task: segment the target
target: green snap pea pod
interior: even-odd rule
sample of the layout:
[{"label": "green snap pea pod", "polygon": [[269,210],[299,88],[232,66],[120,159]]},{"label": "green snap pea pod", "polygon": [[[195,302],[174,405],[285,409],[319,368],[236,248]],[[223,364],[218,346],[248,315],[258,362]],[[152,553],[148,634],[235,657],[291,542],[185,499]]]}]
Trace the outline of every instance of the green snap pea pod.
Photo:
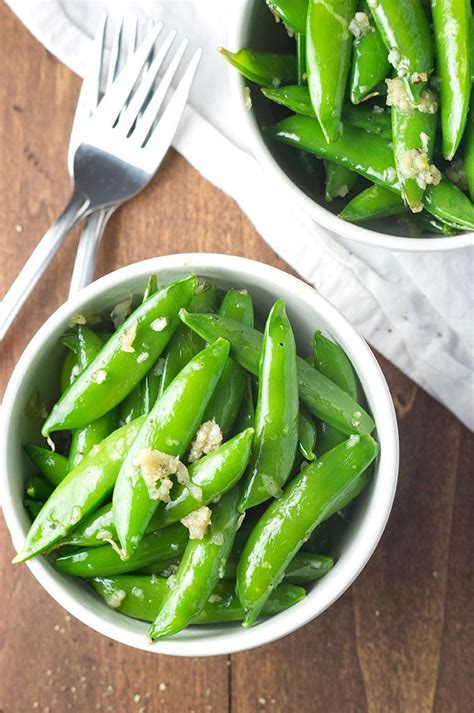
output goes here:
[{"label": "green snap pea pod", "polygon": [[422,237],[427,233],[434,233],[449,236],[457,235],[458,231],[440,220],[423,211],[421,214],[415,214],[403,215],[399,217],[397,222],[407,229],[411,237]]},{"label": "green snap pea pod", "polygon": [[299,405],[296,354],[296,345],[291,325],[286,314],[284,300],[278,300],[273,306],[266,321],[259,367],[258,393],[255,420],[255,432],[252,457],[249,467],[240,508],[242,512],[272,497],[278,497],[284,484],[289,476],[294,462],[298,441],[298,415]]},{"label": "green snap pea pod", "polygon": [[[156,373],[155,367],[154,366],[132,390],[120,405],[120,423],[125,424],[142,415],[146,415],[150,410],[156,400],[158,393],[160,379]],[[147,283],[142,300],[142,304],[154,294],[158,291],[157,275],[151,275]]]},{"label": "green snap pea pod", "polygon": [[146,302],[139,306],[112,336],[89,366],[85,369],[62,396],[53,409],[43,426],[44,437],[54,430],[72,429],[81,427],[99,418],[120,403],[147,372],[166,346],[178,325],[177,313],[180,307],[189,305],[197,283],[197,276],[190,276],[169,285],[150,297]]},{"label": "green snap pea pod", "polygon": [[290,84],[295,82],[296,78],[296,60],[295,55],[253,50],[248,48],[239,49],[235,54],[221,47],[218,52],[247,79],[259,85],[269,85],[278,86],[282,84]]},{"label": "green snap pea pod", "polygon": [[26,444],[24,449],[29,459],[48,480],[52,485],[57,486],[66,476],[68,472],[68,460],[65,456],[42,447],[31,444]]},{"label": "green snap pea pod", "polygon": [[355,0],[312,0],[308,5],[306,41],[306,62],[309,91],[313,107],[326,141],[330,143],[337,140],[340,130],[340,124],[346,83],[350,65],[351,45],[351,35],[349,31],[349,24],[354,14],[356,6]]},{"label": "green snap pea pod", "polygon": [[[369,434],[376,426],[368,413],[336,385],[302,359],[297,357],[298,382],[300,399],[312,414],[348,434],[356,432]],[[254,375],[258,374],[259,362],[263,339],[262,333],[243,324],[215,315],[193,315],[183,309],[180,313],[181,320],[199,334],[204,340],[211,341],[221,335],[230,342],[232,354],[238,363]]]},{"label": "green snap pea pod", "polygon": [[[464,153],[464,162],[466,175],[471,201],[474,201],[474,93],[471,103],[471,107],[465,132]],[[473,72],[474,70],[474,58],[473,60]],[[474,45],[474,39],[473,41],[473,47]]]},{"label": "green snap pea pod", "polygon": [[[180,371],[197,353],[203,349],[204,345],[203,341],[193,332],[181,324],[177,329],[167,348],[164,360],[162,377],[160,383],[159,395],[162,395],[166,389]],[[197,292],[191,301],[189,308],[189,312],[206,313],[215,311],[217,295],[217,291],[214,285],[204,284],[202,288]]]},{"label": "green snap pea pod", "polygon": [[405,205],[403,199],[398,195],[387,189],[377,185],[372,185],[357,195],[349,201],[339,214],[339,217],[351,222],[359,222],[396,215],[405,211]]},{"label": "green snap pea pod", "polygon": [[330,529],[327,521],[323,521],[315,528],[307,540],[303,544],[301,552],[306,551],[315,554],[326,554],[330,551],[331,543],[331,538]]},{"label": "green snap pea pod", "polygon": [[[110,434],[117,427],[118,417],[117,410],[113,409],[107,413],[83,427],[73,431],[68,461],[68,469],[72,470],[91,450],[95,446]],[[79,367],[82,372],[92,362],[103,347],[103,341],[90,328],[84,325],[79,325],[76,334],[76,354]]]},{"label": "green snap pea pod", "polygon": [[452,160],[458,148],[465,129],[471,92],[472,16],[472,8],[470,0],[431,0],[431,4],[437,60],[437,73],[440,79],[440,99],[443,154],[446,160]]},{"label": "green snap pea pod", "polygon": [[[295,115],[287,118],[263,130],[266,136],[307,151],[321,158],[326,158],[347,166],[377,184],[399,193],[400,187],[397,181],[393,152],[389,145],[381,138],[351,126],[345,126],[343,135],[334,144],[327,144],[316,121],[306,116]],[[438,185],[428,185],[424,194],[424,205],[428,212],[452,226],[461,229],[474,229],[474,206],[464,193],[444,177]]]},{"label": "green snap pea pod", "polygon": [[[155,531],[178,521],[195,510],[219,497],[236,485],[247,466],[250,454],[254,429],[248,429],[189,466],[189,483],[174,483],[170,496],[170,502],[160,503],[147,528],[147,532]],[[117,537],[111,504],[107,504],[95,512],[75,529],[63,544],[86,547],[103,545],[104,537],[109,541],[115,541]]]},{"label": "green snap pea pod", "polygon": [[33,500],[46,501],[53,491],[53,488],[47,480],[40,475],[35,475],[28,479],[26,490],[26,495]]},{"label": "green snap pea pod", "polygon": [[[225,438],[230,433],[237,418],[244,397],[247,377],[245,370],[229,356],[225,365],[223,373],[206,409],[204,420],[216,420]],[[254,324],[254,314],[252,301],[248,291],[229,290],[225,296],[219,309],[219,314],[240,321],[250,326]],[[194,333],[195,338],[200,338]]]},{"label": "green snap pea pod", "polygon": [[[112,577],[97,577],[90,580],[92,587],[108,606],[125,615],[142,621],[153,622],[169,590],[167,579],[155,576],[131,574]],[[245,617],[235,592],[234,583],[226,581],[217,584],[212,601],[208,601],[200,613],[191,623],[196,624],[213,624],[240,621]],[[270,616],[280,613],[305,597],[305,590],[301,587],[289,584],[282,584],[274,590],[264,606],[261,616]]]},{"label": "green snap pea pod", "polygon": [[61,393],[64,393],[77,376],[79,372],[79,368],[77,364],[77,360],[76,356],[73,351],[68,351],[63,363],[61,370],[60,381],[60,387]]},{"label": "green snap pea pod", "polygon": [[[323,336],[318,330],[313,337],[313,350],[315,367],[323,374],[334,382],[346,393],[356,400],[358,395],[357,379],[351,363],[343,350],[337,344]],[[319,423],[321,437],[318,441],[317,446],[318,456],[329,450],[344,440],[344,434],[325,423]]]},{"label": "green snap pea pod", "polygon": [[297,33],[295,37],[296,43],[297,74],[297,81],[298,85],[302,85],[306,83],[306,43],[305,37],[302,33]]},{"label": "green snap pea pod", "polygon": [[159,503],[158,492],[143,476],[142,467],[137,460],[141,451],[155,450],[179,459],[183,456],[200,424],[206,407],[221,375],[229,352],[229,343],[222,339],[218,339],[200,352],[182,369],[153,407],[122,464],[113,493],[113,506],[114,520],[118,537],[124,556],[128,557],[139,543]]},{"label": "green snap pea pod", "polygon": [[14,557],[14,562],[21,562],[49,549],[68,534],[80,521],[94,510],[110,495],[122,461],[126,453],[135,439],[144,420],[141,418],[119,429],[106,438],[95,450],[94,454],[90,453],[60,482],[32,525],[28,533],[22,550]]},{"label": "green snap pea pod", "polygon": [[[407,158],[414,155],[419,161],[422,157],[427,171],[433,155],[437,121],[437,113],[424,113],[415,108],[407,111],[392,105],[392,125],[395,162],[402,196],[411,210],[419,213],[423,205],[422,200],[426,183],[421,175],[414,177],[407,176],[406,169]],[[408,160],[408,169],[413,164],[413,160]]]},{"label": "green snap pea pod", "polygon": [[315,423],[312,417],[304,407],[300,407],[299,416],[299,427],[298,432],[299,450],[303,458],[310,461],[315,459],[314,449],[317,441],[317,431]]},{"label": "green snap pea pod", "polygon": [[378,445],[368,434],[352,437],[325,454],[318,460],[310,464],[291,481],[280,499],[274,501],[267,509],[258,522],[247,541],[239,561],[237,576],[237,593],[246,614],[243,626],[250,626],[254,623],[270,593],[282,579],[289,564],[316,526],[346,505],[355,497],[368,482],[365,472],[377,455]]},{"label": "green snap pea pod", "polygon": [[337,344],[323,335],[320,331],[316,331],[313,338],[314,363],[316,368],[328,378],[335,383],[355,400],[358,398],[358,389],[357,378],[351,363],[347,356],[341,347]]},{"label": "green snap pea pod", "polygon": [[[346,103],[343,108],[342,118],[344,122],[372,133],[379,134],[391,140],[392,135],[390,114],[385,111],[375,113],[372,107],[364,106],[354,107]],[[260,90],[265,97],[274,102],[286,107],[296,113],[315,118],[315,113],[311,103],[309,92],[307,86],[288,85],[288,86],[275,88],[265,87]]]},{"label": "green snap pea pod", "polygon": [[283,21],[287,28],[303,35],[306,33],[306,24],[308,8],[308,0],[265,0],[268,6],[275,16]]},{"label": "green snap pea pod", "polygon": [[433,40],[426,15],[420,0],[368,0],[368,4],[377,27],[385,43],[387,49],[389,61],[395,69],[399,77],[403,78],[408,91],[413,101],[417,102],[434,68],[434,51]]},{"label": "green snap pea pod", "polygon": [[357,174],[346,167],[329,161],[324,161],[326,175],[325,188],[325,200],[331,202],[334,198],[345,197],[352,189],[355,185],[358,178]]},{"label": "green snap pea pod", "polygon": [[254,309],[251,296],[247,290],[230,289],[226,292],[219,309],[219,315],[241,322],[250,327],[254,327]]},{"label": "green snap pea pod", "polygon": [[[316,581],[326,575],[332,569],[334,562],[333,558],[324,555],[305,552],[301,549],[294,557],[289,564],[285,572],[284,581],[294,584],[301,585]],[[232,559],[227,561],[224,571],[224,580],[235,580],[237,571],[238,561]]]},{"label": "green snap pea pod", "polygon": [[252,390],[251,377],[247,376],[243,400],[241,406],[240,410],[234,425],[233,433],[239,433],[250,427],[254,427],[255,417],[255,413]]},{"label": "green snap pea pod", "polygon": [[37,500],[30,498],[25,498],[23,502],[24,506],[33,521],[37,517],[43,506],[45,502]]},{"label": "green snap pea pod", "polygon": [[219,576],[224,568],[235,538],[239,517],[238,505],[241,493],[239,488],[235,488],[223,496],[221,500],[212,506],[211,522],[202,538],[189,540],[171,586],[165,596],[161,606],[149,631],[149,638],[153,640],[171,636],[186,627],[206,605],[219,580]]},{"label": "green snap pea pod", "polygon": [[55,567],[58,571],[75,576],[84,577],[106,576],[129,572],[162,561],[167,560],[182,553],[185,549],[188,538],[187,529],[178,523],[167,528],[145,535],[139,546],[127,560],[122,559],[117,551],[107,544],[100,547],[83,549],[57,558],[55,562]]},{"label": "green snap pea pod", "polygon": [[361,1],[359,7],[360,12],[365,14],[367,21],[367,28],[361,28],[361,32],[356,35],[353,44],[350,83],[350,98],[353,104],[358,104],[366,99],[377,86],[381,82],[386,78],[389,72],[390,65],[387,58],[387,51],[382,38],[374,23],[366,0]]}]

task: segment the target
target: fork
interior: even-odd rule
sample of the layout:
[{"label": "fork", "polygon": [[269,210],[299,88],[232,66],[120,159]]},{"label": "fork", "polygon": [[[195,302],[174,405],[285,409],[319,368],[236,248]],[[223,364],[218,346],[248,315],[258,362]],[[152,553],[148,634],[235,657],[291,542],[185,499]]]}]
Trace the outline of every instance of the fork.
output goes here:
[{"label": "fork", "polygon": [[[81,141],[83,126],[87,119],[97,107],[99,99],[101,78],[104,74],[104,44],[107,25],[107,14],[103,15],[96,34],[91,65],[85,75],[78,100],[71,133],[68,154],[68,167],[70,175],[73,176],[73,165],[75,152]],[[117,207],[96,211],[86,220],[80,236],[70,282],[69,299],[92,281],[99,247],[107,222]],[[138,25],[136,16],[125,23],[122,18],[114,34],[105,84],[105,90],[109,89],[116,77],[121,56],[122,35],[125,34],[128,60],[132,56],[136,46]],[[147,32],[155,26],[153,20],[149,20]]]},{"label": "fork", "polygon": [[185,107],[202,52],[199,48],[193,54],[169,102],[163,106],[173,78],[182,62],[189,41],[183,38],[160,81],[156,81],[157,74],[168,52],[172,39],[157,50],[148,66],[148,60],[163,27],[157,26],[148,33],[106,92],[93,113],[84,122],[81,141],[74,153],[72,194],[66,207],[38,244],[3,299],[0,314],[0,341],[4,337],[14,318],[69,232],[82,220],[98,210],[115,207],[134,196],[148,184],[159,167],[176,131]]}]

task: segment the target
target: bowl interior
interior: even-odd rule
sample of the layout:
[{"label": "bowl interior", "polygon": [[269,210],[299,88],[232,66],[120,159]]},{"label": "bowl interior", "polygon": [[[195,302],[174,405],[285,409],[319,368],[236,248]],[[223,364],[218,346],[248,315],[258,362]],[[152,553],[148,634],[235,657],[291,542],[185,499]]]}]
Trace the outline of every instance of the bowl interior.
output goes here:
[{"label": "bowl interior", "polygon": [[[21,446],[27,442],[40,442],[40,420],[28,413],[28,403],[36,388],[42,401],[49,410],[57,395],[58,376],[65,349],[59,341],[72,314],[79,312],[87,316],[109,311],[128,294],[140,296],[150,273],[157,272],[159,284],[165,284],[192,271],[224,288],[234,286],[247,289],[253,298],[258,318],[263,321],[276,298],[284,297],[301,356],[310,355],[312,334],[318,328],[339,343],[349,355],[358,374],[370,409],[377,423],[381,452],[371,484],[355,503],[352,520],[339,535],[332,552],[338,560],[333,570],[314,586],[306,600],[250,630],[245,630],[238,624],[188,628],[169,641],[149,645],[146,641],[147,624],[127,618],[106,606],[86,584],[55,571],[45,558],[39,557],[28,563],[34,574],[51,594],[74,615],[108,636],[137,647],[172,654],[201,655],[234,651],[272,640],[300,626],[328,606],[350,583],[364,565],[382,532],[390,507],[396,480],[396,426],[391,402],[385,382],[376,361],[365,343],[333,308],[313,290],[295,278],[272,268],[239,258],[220,257],[220,265],[215,265],[203,255],[187,258],[178,256],[150,260],[113,273],[87,288],[71,303],[64,305],[43,327],[30,344],[19,363],[8,388],[4,405],[8,415],[4,426],[5,462],[3,507],[15,547],[19,550],[31,522],[22,505],[25,479],[32,471]],[[373,522],[368,530],[368,522],[376,514],[379,524]]]},{"label": "bowl interior", "polygon": [[[256,85],[240,80],[251,88],[252,111],[261,141],[271,156],[283,172],[300,191],[326,211],[337,216],[347,202],[347,198],[343,199],[337,198],[329,203],[324,198],[324,173],[321,162],[310,155],[278,142],[266,140],[260,130],[260,126],[269,125],[291,114],[287,109],[265,99]],[[249,0],[246,10],[242,14],[242,21],[239,38],[239,46],[262,50],[281,52],[294,52],[294,39],[290,39],[283,22],[277,22],[265,3],[254,0]],[[397,221],[400,216],[390,218],[368,221],[348,226],[353,229],[351,237],[364,242],[370,241],[362,234],[368,231],[374,233],[373,240],[377,244],[377,233],[393,236],[396,241],[390,246],[396,249],[426,250],[429,246],[434,250],[465,245],[465,240],[454,237],[445,238],[432,232],[417,231],[411,234],[406,224]],[[349,197],[372,184],[361,176]],[[348,231],[340,224],[344,221],[337,221],[339,231],[330,215],[331,220],[326,227],[345,235]],[[383,97],[372,102],[382,106],[385,102]],[[314,218],[324,224],[321,214]],[[399,242],[398,237],[404,237],[405,241]]]}]

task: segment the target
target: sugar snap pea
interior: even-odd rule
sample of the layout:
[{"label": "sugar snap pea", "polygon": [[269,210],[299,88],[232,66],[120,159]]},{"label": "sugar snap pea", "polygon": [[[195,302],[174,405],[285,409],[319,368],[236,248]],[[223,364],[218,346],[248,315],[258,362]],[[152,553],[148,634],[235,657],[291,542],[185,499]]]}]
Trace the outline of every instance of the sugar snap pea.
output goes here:
[{"label": "sugar snap pea", "polygon": [[357,174],[347,167],[328,161],[324,161],[326,175],[325,188],[325,200],[329,202],[336,198],[345,197],[352,189],[355,185],[358,178]]},{"label": "sugar snap pea", "polygon": [[[374,429],[374,421],[363,409],[338,387],[299,357],[297,361],[299,393],[301,400],[312,414],[348,434],[356,432],[369,433]],[[252,374],[257,375],[263,338],[262,333],[243,324],[215,315],[193,315],[183,309],[180,313],[181,320],[194,330],[203,338],[209,341],[221,336],[230,342],[232,356]]]},{"label": "sugar snap pea", "polygon": [[353,104],[358,104],[366,99],[377,86],[388,74],[390,66],[387,57],[387,52],[382,38],[374,23],[366,0],[359,3],[359,12],[364,22],[355,23],[351,70],[350,83],[350,97]]},{"label": "sugar snap pea", "polygon": [[284,300],[278,300],[273,306],[266,321],[259,367],[258,393],[255,420],[255,432],[252,457],[248,470],[246,482],[240,507],[242,512],[272,497],[278,497],[292,469],[298,442],[298,415],[299,405],[296,354],[296,345],[290,322],[286,314]]},{"label": "sugar snap pea", "polygon": [[287,567],[304,542],[317,525],[349,503],[367,485],[367,468],[377,455],[377,444],[368,434],[360,436],[354,436],[325,454],[318,460],[310,464],[286,487],[282,497],[271,504],[259,520],[247,541],[239,561],[237,575],[237,594],[246,613],[244,627],[254,623],[271,591],[282,579]]},{"label": "sugar snap pea", "polygon": [[[225,438],[231,431],[239,413],[246,387],[246,371],[229,356],[226,362],[223,372],[206,409],[203,421],[213,420],[218,424]],[[248,291],[229,290],[225,295],[219,309],[219,314],[236,320],[253,327],[254,320],[253,304]],[[195,339],[199,337],[194,333]]]},{"label": "sugar snap pea", "polygon": [[238,433],[250,427],[254,426],[255,413],[252,389],[251,378],[248,374],[246,381],[243,400],[233,428],[234,433]]},{"label": "sugar snap pea", "polygon": [[296,43],[297,76],[297,81],[298,85],[302,85],[306,83],[307,76],[306,71],[306,43],[305,37],[302,33],[297,33],[295,37]]},{"label": "sugar snap pea", "polygon": [[68,472],[68,459],[59,453],[51,451],[45,448],[31,444],[26,444],[24,449],[29,459],[48,480],[55,486],[59,484],[66,476]]},{"label": "sugar snap pea", "polygon": [[[334,564],[333,558],[325,555],[307,552],[300,550],[292,559],[285,571],[284,578],[284,582],[300,585],[308,584],[317,580],[325,576],[332,568]],[[224,571],[224,580],[235,580],[237,571],[238,561],[231,559],[227,561]]]},{"label": "sugar snap pea", "polygon": [[439,179],[440,175],[438,170],[430,164],[434,150],[434,145],[437,123],[437,114],[422,112],[415,107],[405,110],[396,106],[391,106],[393,139],[395,163],[402,196],[411,210],[418,213],[423,209],[422,199],[427,182],[432,183]]},{"label": "sugar snap pea", "polygon": [[[304,115],[295,115],[263,130],[266,136],[308,151],[322,158],[327,158],[347,166],[379,185],[399,193],[400,189],[396,174],[393,151],[383,139],[350,126],[345,126],[343,135],[334,144],[327,144],[316,121]],[[438,185],[428,185],[425,191],[423,201],[427,211],[452,226],[461,229],[474,229],[474,205],[458,188],[444,177]]]},{"label": "sugar snap pea", "polygon": [[448,161],[453,158],[462,139],[468,114],[471,89],[472,20],[472,5],[470,0],[431,0],[431,6],[437,57],[437,72],[440,78],[441,122],[443,145],[443,155]]},{"label": "sugar snap pea", "polygon": [[333,341],[324,336],[320,331],[316,331],[313,338],[314,363],[316,368],[328,378],[335,383],[355,400],[358,398],[358,391],[357,378],[351,363],[347,356],[341,347]]},{"label": "sugar snap pea", "polygon": [[353,197],[346,205],[339,214],[339,217],[351,222],[359,222],[396,215],[405,211],[405,205],[403,199],[397,194],[381,186],[374,184]]},{"label": "sugar snap pea", "polygon": [[[152,485],[153,475],[145,481],[146,465],[139,458],[151,451],[158,451],[168,462],[168,469],[174,463],[176,472],[177,465],[173,458],[182,458],[202,420],[205,409],[221,375],[229,352],[229,343],[222,339],[218,339],[200,352],[182,369],[155,404],[123,461],[113,493],[113,514],[118,537],[124,556],[128,557],[139,543],[159,503],[159,491]],[[160,477],[157,471],[155,482]]]},{"label": "sugar snap pea", "polygon": [[237,52],[233,53],[223,48],[219,48],[219,53],[247,79],[260,85],[279,86],[283,84],[290,84],[296,82],[296,59],[294,55],[290,54],[281,54],[273,52],[259,51],[246,48],[241,49]]},{"label": "sugar snap pea", "polygon": [[139,547],[132,553],[128,559],[123,559],[117,551],[108,545],[83,549],[58,557],[55,562],[55,568],[61,572],[80,577],[106,576],[129,572],[160,561],[168,560],[184,551],[188,537],[187,531],[185,527],[178,523],[167,528],[147,534],[143,537]]},{"label": "sugar snap pea", "polygon": [[204,608],[217,583],[225,565],[234,541],[239,517],[238,505],[241,495],[240,488],[235,488],[223,496],[221,500],[212,506],[211,522],[202,538],[189,540],[173,581],[168,580],[169,589],[149,631],[149,638],[154,640],[173,635],[187,626]]},{"label": "sugar snap pea", "polygon": [[31,526],[22,549],[14,558],[13,562],[22,562],[49,549],[68,534],[75,525],[103,502],[112,491],[122,460],[136,437],[144,419],[140,418],[119,429],[110,435],[80,462],[59,484]]},{"label": "sugar snap pea", "polygon": [[178,325],[176,314],[180,307],[189,305],[197,283],[196,276],[190,276],[169,285],[150,297],[147,301],[138,307],[107,342],[97,356],[71,385],[57,403],[44,423],[42,432],[44,436],[55,430],[79,428],[95,420],[109,411],[122,401],[147,372],[162,352]]},{"label": "sugar snap pea", "polygon": [[434,68],[434,51],[433,40],[427,18],[420,0],[368,0],[368,4],[377,27],[385,43],[389,61],[395,69],[399,77],[403,78],[411,98],[417,103],[430,75]]},{"label": "sugar snap pea", "polygon": [[314,449],[317,441],[317,429],[314,421],[312,417],[304,407],[300,407],[299,414],[298,440],[300,453],[304,459],[310,461],[315,459]]},{"label": "sugar snap pea", "polygon": [[60,389],[62,394],[68,388],[79,372],[79,368],[77,364],[77,360],[75,355],[73,351],[68,351],[61,368],[60,385]]},{"label": "sugar snap pea", "polygon": [[[118,575],[114,577],[97,577],[89,580],[91,585],[106,604],[125,615],[142,621],[153,622],[169,589],[167,579],[154,576],[131,574],[133,575]],[[237,621],[244,619],[244,613],[235,593],[234,584],[226,581],[218,583],[211,598],[191,624],[214,624]],[[302,587],[283,583],[272,592],[263,609],[262,616],[271,616],[281,612],[304,598],[306,592]]]},{"label": "sugar snap pea", "polygon": [[[112,409],[99,418],[84,426],[73,431],[68,460],[68,469],[72,470],[90,451],[96,445],[112,432],[118,426],[118,414],[116,409]],[[76,352],[77,362],[81,372],[92,362],[103,347],[103,342],[87,325],[79,325],[76,334]]]},{"label": "sugar snap pea", "polygon": [[28,497],[24,499],[23,504],[31,518],[33,521],[37,517],[42,508],[45,502],[33,499]]},{"label": "sugar snap pea", "polygon": [[289,29],[303,35],[306,33],[306,24],[308,8],[308,0],[266,0],[268,6],[277,18],[281,19]]},{"label": "sugar snap pea", "polygon": [[471,102],[471,108],[469,114],[466,130],[464,150],[464,161],[469,192],[472,201],[474,201],[474,92]]},{"label": "sugar snap pea", "polygon": [[[178,521],[195,510],[219,497],[238,483],[248,463],[253,435],[253,429],[247,429],[189,466],[189,478],[187,482],[174,484],[170,493],[170,502],[160,503],[149,523],[147,532],[155,531]],[[111,503],[97,510],[71,533],[63,544],[86,547],[103,545],[104,537],[109,541],[116,541],[117,537]]]},{"label": "sugar snap pea", "polygon": [[[181,324],[177,329],[170,342],[167,348],[163,364],[163,368],[159,391],[159,395],[163,394],[166,389],[175,377],[188,362],[192,358],[203,349],[204,345],[203,341],[193,332]],[[205,282],[198,290],[192,299],[189,306],[189,311],[194,312],[215,312],[217,293],[215,286]]]},{"label": "sugar snap pea", "polygon": [[346,83],[349,71],[351,50],[351,35],[349,31],[349,24],[355,12],[356,4],[355,0],[312,0],[308,5],[306,40],[306,61],[309,91],[312,105],[324,136],[328,143],[336,141],[340,131],[340,124]]}]

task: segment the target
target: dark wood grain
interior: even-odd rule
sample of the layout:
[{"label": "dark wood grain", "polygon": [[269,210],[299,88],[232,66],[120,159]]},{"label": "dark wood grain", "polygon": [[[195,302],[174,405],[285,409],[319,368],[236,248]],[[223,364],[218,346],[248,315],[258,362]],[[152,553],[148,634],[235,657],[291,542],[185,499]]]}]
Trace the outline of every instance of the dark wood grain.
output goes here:
[{"label": "dark wood grain", "polygon": [[[474,710],[474,698],[471,680],[474,636],[472,594],[472,436],[449,413],[380,356],[380,362],[393,392],[400,420],[401,454],[400,483],[391,519],[377,551],[356,583],[332,608],[302,630],[271,645],[229,657],[181,660],[139,652],[109,641],[69,617],[41,588],[26,567],[9,564],[13,553],[5,523],[1,524],[0,712],[4,713],[67,712],[206,713],[366,713],[464,713]],[[69,187],[65,158],[68,137],[79,80],[47,53],[1,3],[0,8],[0,70],[1,74],[0,169],[0,292],[5,290],[66,199]],[[111,219],[98,260],[97,276],[126,264],[155,255],[189,251],[214,251],[246,255],[289,270],[261,239],[233,201],[204,181],[182,158],[171,151],[154,185]],[[66,297],[77,235],[70,236],[1,346],[1,385],[2,391],[19,356],[38,327]]]}]

